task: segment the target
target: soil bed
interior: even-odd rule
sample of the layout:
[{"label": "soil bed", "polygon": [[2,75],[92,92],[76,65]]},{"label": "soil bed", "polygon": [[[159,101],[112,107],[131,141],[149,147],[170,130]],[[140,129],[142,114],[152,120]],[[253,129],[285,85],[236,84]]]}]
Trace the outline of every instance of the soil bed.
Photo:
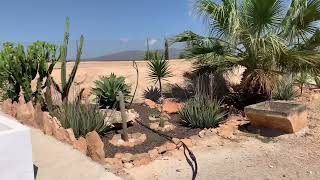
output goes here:
[{"label": "soil bed", "polygon": [[[167,139],[153,132],[137,123],[133,123],[133,125],[128,127],[128,133],[134,133],[138,132],[141,133],[146,134],[147,138],[142,144],[132,147],[116,146],[112,145],[109,141],[115,134],[119,133],[116,129],[107,133],[103,138],[105,146],[105,153],[107,157],[113,157],[117,153],[130,153],[132,154],[145,153],[165,143]],[[178,114],[174,114],[176,115],[171,115],[171,120],[168,121],[177,127],[172,131],[162,132],[161,133],[174,137],[181,139],[183,138],[187,138],[191,136],[199,134],[200,129],[193,129],[186,127],[179,122],[181,122]],[[157,114],[160,112],[155,109],[151,109],[143,104],[133,104],[131,108],[138,112],[140,116],[140,120],[143,124],[148,125],[149,123],[149,114]]]}]

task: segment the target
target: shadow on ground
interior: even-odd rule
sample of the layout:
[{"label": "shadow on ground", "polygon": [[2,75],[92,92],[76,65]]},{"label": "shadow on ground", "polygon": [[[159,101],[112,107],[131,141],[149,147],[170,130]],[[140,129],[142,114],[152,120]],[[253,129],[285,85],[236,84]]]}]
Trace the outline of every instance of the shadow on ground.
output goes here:
[{"label": "shadow on ground", "polygon": [[281,131],[276,130],[262,127],[256,127],[251,125],[251,123],[246,123],[248,124],[241,125],[239,128],[239,130],[243,132],[248,133],[255,135],[258,135],[266,137],[277,137],[285,134],[287,134]]}]

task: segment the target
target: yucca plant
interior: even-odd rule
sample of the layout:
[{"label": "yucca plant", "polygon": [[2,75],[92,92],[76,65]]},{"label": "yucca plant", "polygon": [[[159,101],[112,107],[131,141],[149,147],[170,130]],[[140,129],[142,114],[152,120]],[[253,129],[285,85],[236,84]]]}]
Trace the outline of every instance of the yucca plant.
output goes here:
[{"label": "yucca plant", "polygon": [[286,78],[282,78],[284,79],[279,80],[275,89],[273,93],[273,99],[280,100],[290,100],[294,98],[297,94],[297,93],[294,87],[294,83],[293,83],[292,79]]},{"label": "yucca plant", "polygon": [[156,52],[154,53],[152,53],[151,56],[150,60],[148,61],[148,65],[149,75],[150,79],[156,83],[159,83],[159,88],[161,96],[162,94],[162,81],[167,79],[167,78],[172,76],[171,72],[169,68],[169,61],[165,59],[164,58],[160,53]]},{"label": "yucca plant", "polygon": [[317,23],[320,19],[320,0],[292,0],[287,8],[287,3],[283,0],[225,0],[221,1],[205,0],[197,0],[194,5],[195,13],[204,18],[209,25],[209,36],[204,36],[198,35],[190,31],[185,32],[176,36],[172,41],[175,42],[186,42],[186,49],[188,53],[188,57],[198,59],[198,64],[209,64],[212,71],[216,71],[223,72],[241,66],[246,68],[241,83],[241,92],[250,96],[258,95],[265,98],[269,98],[279,76],[286,73],[316,72],[320,72],[320,54],[317,48],[320,44],[320,36],[319,23]]},{"label": "yucca plant", "polygon": [[92,104],[81,104],[78,102],[70,102],[66,103],[63,103],[62,106],[57,109],[53,112],[53,115],[59,119],[61,123],[61,124],[65,129],[72,128],[76,137],[84,136],[88,133],[92,131],[95,131],[101,134],[102,133],[106,132],[111,126],[105,122],[106,115],[102,112],[100,110],[98,105]]},{"label": "yucca plant", "polygon": [[96,86],[92,89],[97,98],[101,108],[119,108],[119,105],[116,98],[120,90],[123,93],[125,100],[131,96],[129,96],[130,92],[130,87],[125,81],[125,77],[121,76],[117,77],[114,73],[111,73],[111,75],[106,77],[102,77],[98,80],[94,82]]},{"label": "yucca plant", "polygon": [[296,75],[295,74],[294,80],[298,85],[300,89],[300,95],[302,95],[303,91],[303,86],[304,88],[305,84],[307,84],[310,78],[309,74],[305,73],[300,73]]},{"label": "yucca plant", "polygon": [[189,100],[188,100],[183,108],[179,113],[181,117],[183,123],[193,128],[210,128],[217,127],[220,122],[224,120],[225,114],[222,107],[222,103],[216,99],[212,100],[208,98],[201,96],[196,96],[196,97]]}]

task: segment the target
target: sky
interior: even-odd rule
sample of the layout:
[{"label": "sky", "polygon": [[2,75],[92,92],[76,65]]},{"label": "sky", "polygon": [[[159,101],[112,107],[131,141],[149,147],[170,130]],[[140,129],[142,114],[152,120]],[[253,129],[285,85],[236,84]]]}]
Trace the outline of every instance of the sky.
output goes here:
[{"label": "sky", "polygon": [[165,37],[171,37],[186,30],[191,30],[197,33],[205,34],[205,27],[200,19],[191,15],[192,7],[192,0],[1,0],[0,15],[1,28],[0,29],[0,42],[8,41],[25,43],[25,44],[39,40],[54,42],[59,42],[63,41],[64,23],[66,15],[70,17],[70,39],[74,41],[79,38],[80,34],[83,34],[87,43],[85,45],[86,49],[91,49],[89,54],[98,54],[103,52],[92,52],[96,48],[111,52],[134,48],[139,49],[145,46],[145,39],[149,36],[151,44],[159,44],[161,39]]}]

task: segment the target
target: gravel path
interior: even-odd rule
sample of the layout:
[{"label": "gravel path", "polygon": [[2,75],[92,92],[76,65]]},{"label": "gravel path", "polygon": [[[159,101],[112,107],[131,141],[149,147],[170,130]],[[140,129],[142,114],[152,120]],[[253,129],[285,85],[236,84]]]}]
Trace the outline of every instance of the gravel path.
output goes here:
[{"label": "gravel path", "polygon": [[[320,92],[306,92],[304,96],[293,100],[307,105],[309,124],[307,128],[296,134],[288,135],[283,135],[273,138],[268,138],[244,132],[237,132],[235,140],[229,140],[216,136],[199,140],[201,145],[196,146],[193,150],[198,162],[198,169],[197,180],[208,180],[219,179],[223,180],[240,179],[270,180],[287,179],[320,179],[320,165],[319,161],[320,157]],[[155,161],[145,166],[134,168],[127,171],[132,179],[147,180],[151,179],[162,180],[174,179],[179,180],[191,179],[192,172],[184,157],[182,151],[173,153],[173,156],[163,158]]]}]

